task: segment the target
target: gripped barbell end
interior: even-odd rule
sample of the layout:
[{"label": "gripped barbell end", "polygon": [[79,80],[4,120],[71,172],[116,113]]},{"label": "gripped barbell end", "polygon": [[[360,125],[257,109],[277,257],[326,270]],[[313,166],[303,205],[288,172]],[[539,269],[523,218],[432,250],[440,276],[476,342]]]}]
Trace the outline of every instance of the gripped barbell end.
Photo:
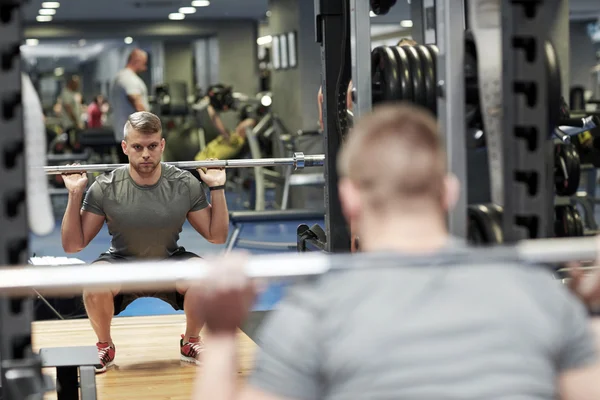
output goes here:
[{"label": "gripped barbell end", "polygon": [[302,169],[305,167],[305,158],[304,153],[300,152],[295,152],[294,155],[294,162],[295,170]]}]

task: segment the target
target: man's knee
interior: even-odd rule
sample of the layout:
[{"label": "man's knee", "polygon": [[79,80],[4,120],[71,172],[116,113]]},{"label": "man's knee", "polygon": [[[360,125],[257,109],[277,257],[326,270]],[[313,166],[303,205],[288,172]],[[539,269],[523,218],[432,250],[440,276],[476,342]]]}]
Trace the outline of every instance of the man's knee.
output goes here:
[{"label": "man's knee", "polygon": [[96,307],[101,306],[105,304],[114,302],[114,298],[118,292],[117,290],[115,294],[112,290],[105,290],[101,291],[97,290],[93,290],[89,291],[83,291],[83,298],[86,308],[92,307]]}]

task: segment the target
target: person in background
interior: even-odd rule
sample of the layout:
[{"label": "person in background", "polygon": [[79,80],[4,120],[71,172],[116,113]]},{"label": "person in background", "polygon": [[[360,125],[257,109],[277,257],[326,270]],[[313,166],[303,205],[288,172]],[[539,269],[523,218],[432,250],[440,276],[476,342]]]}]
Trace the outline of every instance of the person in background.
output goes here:
[{"label": "person in background", "polygon": [[139,74],[147,70],[148,56],[146,52],[137,48],[130,53],[125,68],[117,73],[111,88],[110,101],[113,112],[113,127],[116,141],[121,142],[124,138],[124,127],[128,120],[129,116],[137,112],[146,111],[150,111],[147,86],[144,81],[140,78]]},{"label": "person in background", "polygon": [[81,97],[79,92],[80,84],[80,79],[78,75],[73,75],[68,78],[65,86],[60,95],[60,100],[62,105],[61,124],[65,132],[69,134],[72,144],[75,139],[76,132],[84,128],[84,126],[81,118],[82,110],[80,101]]},{"label": "person in background", "polygon": [[89,105],[87,111],[88,118],[87,123],[88,128],[100,128],[103,124],[102,120],[103,114],[102,107],[104,100],[103,95],[97,95]]}]

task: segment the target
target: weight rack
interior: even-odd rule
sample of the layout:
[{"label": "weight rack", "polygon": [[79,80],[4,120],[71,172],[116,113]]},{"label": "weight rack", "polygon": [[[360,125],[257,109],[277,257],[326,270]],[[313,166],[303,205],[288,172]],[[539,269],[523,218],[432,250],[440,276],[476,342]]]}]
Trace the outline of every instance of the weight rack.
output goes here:
[{"label": "weight rack", "polygon": [[[21,67],[20,46],[22,42],[21,24],[23,0],[0,0],[0,24],[2,32],[0,36],[2,65],[0,72],[0,86],[2,90],[2,113],[0,119],[0,126],[3,157],[0,187],[0,195],[3,201],[3,211],[1,215],[0,246],[0,263],[4,265],[27,264],[29,229],[26,208],[26,166],[21,88]],[[26,394],[37,392],[41,384],[41,365],[31,351],[31,324],[33,320],[33,298],[0,298],[0,351],[1,399],[6,400],[23,400]]]}]

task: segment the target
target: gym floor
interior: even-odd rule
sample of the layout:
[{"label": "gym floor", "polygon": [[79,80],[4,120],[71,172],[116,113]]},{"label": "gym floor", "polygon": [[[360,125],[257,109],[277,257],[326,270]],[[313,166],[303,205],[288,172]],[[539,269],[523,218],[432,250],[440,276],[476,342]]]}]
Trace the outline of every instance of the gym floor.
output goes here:
[{"label": "gym floor", "polygon": [[[94,240],[83,250],[79,253],[73,254],[66,254],[62,249],[60,237],[60,229],[61,219],[57,218],[55,230],[49,235],[41,237],[32,234],[30,238],[30,255],[38,257],[65,257],[76,258],[86,262],[91,262],[109,247],[111,238],[105,224]],[[296,229],[298,225],[304,223],[310,226],[317,223],[323,226],[324,220],[317,220],[313,221],[294,221],[281,223],[245,224],[240,238],[268,242],[296,242]],[[168,304],[159,299],[147,298],[142,298],[135,301],[121,313],[118,317],[163,315],[178,314],[183,312],[173,310]],[[181,233],[179,244],[189,250],[201,256],[222,252],[226,245],[215,245],[208,242],[203,238],[186,222]],[[254,310],[259,311],[271,310],[280,299],[282,294],[283,284],[272,284],[257,300]],[[240,210],[243,202],[235,193],[227,192],[228,207],[230,211]],[[267,251],[243,248],[253,254],[268,253]],[[234,228],[230,227],[230,235]]]}]

